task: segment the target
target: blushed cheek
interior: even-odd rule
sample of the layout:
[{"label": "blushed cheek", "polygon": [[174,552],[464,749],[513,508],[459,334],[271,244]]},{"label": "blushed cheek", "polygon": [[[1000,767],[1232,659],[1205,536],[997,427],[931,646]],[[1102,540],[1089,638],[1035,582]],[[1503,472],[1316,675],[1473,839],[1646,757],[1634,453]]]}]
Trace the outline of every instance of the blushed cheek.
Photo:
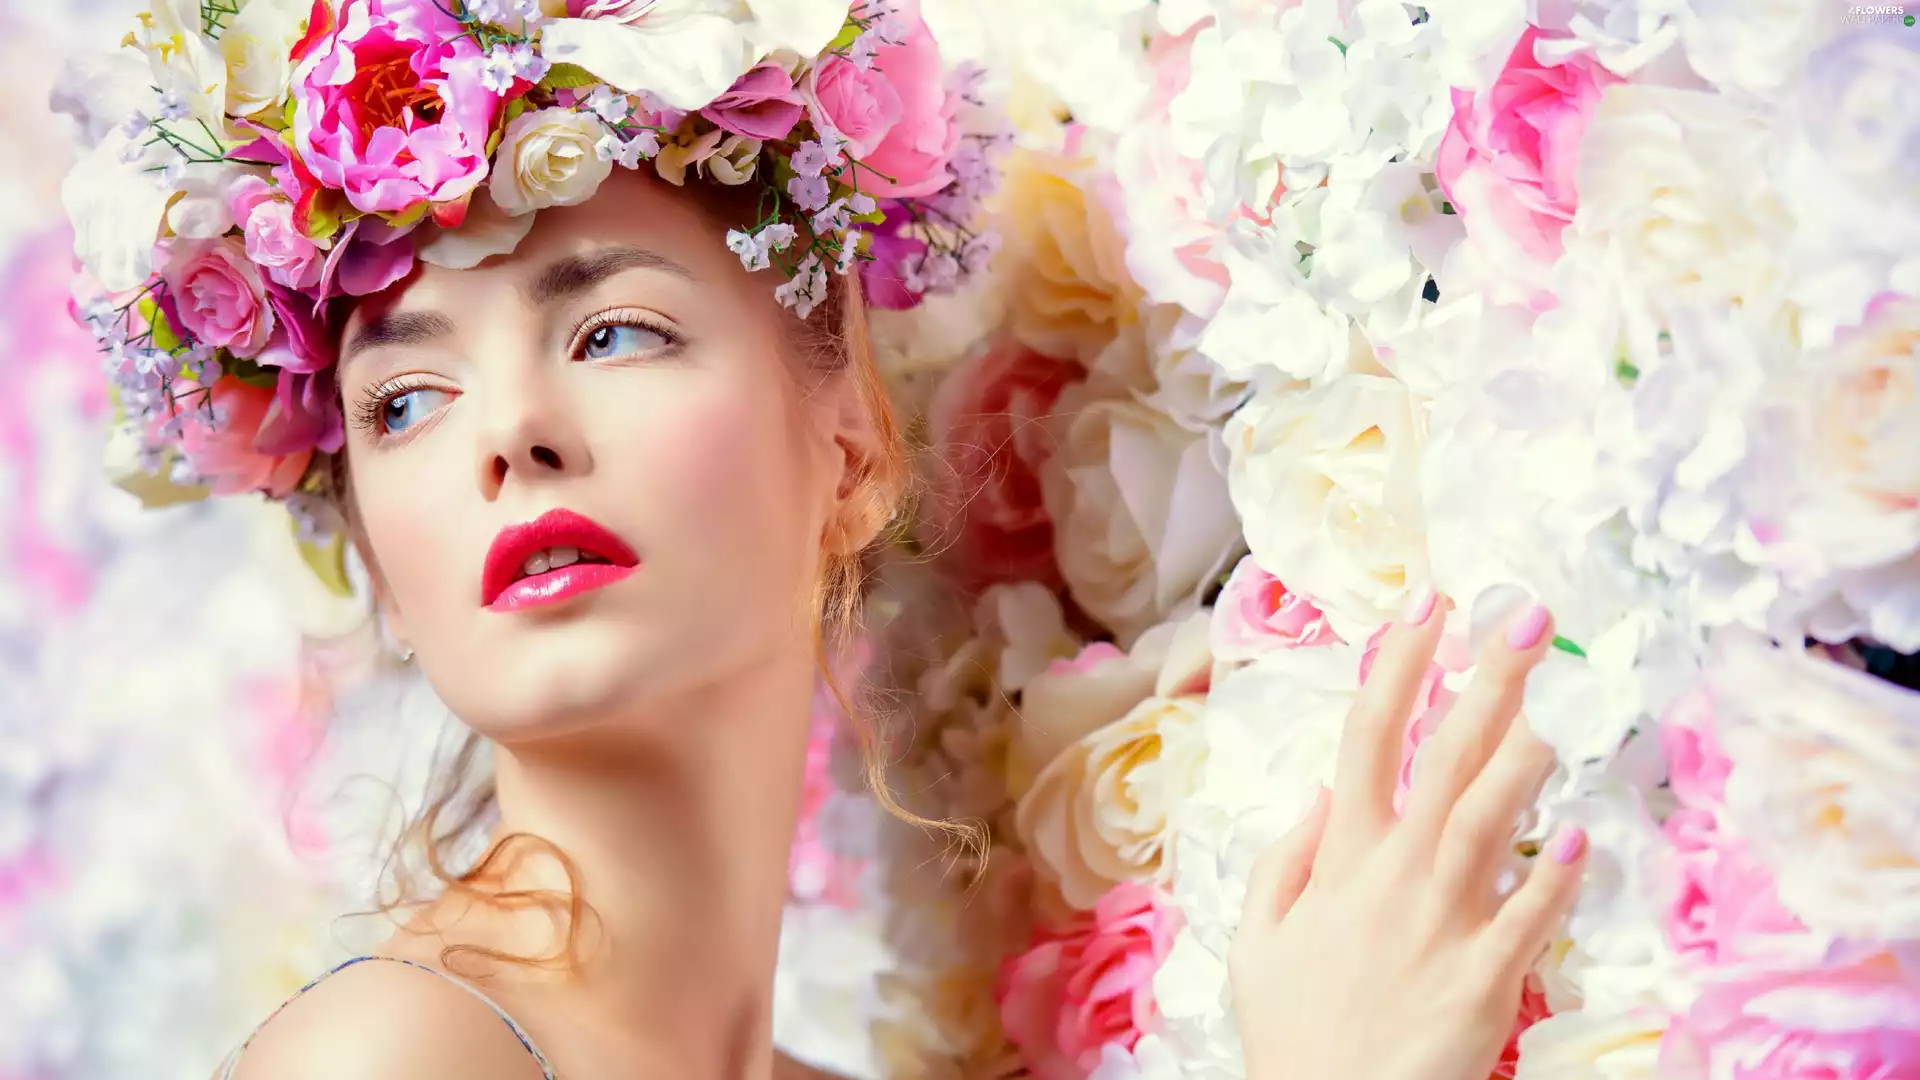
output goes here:
[{"label": "blushed cheek", "polygon": [[705,538],[743,556],[756,549],[775,551],[805,546],[796,531],[804,527],[808,467],[804,448],[794,434],[785,402],[772,387],[715,387],[672,401],[645,436],[649,444],[640,459],[661,470],[648,486],[666,495],[681,521],[697,525]]}]

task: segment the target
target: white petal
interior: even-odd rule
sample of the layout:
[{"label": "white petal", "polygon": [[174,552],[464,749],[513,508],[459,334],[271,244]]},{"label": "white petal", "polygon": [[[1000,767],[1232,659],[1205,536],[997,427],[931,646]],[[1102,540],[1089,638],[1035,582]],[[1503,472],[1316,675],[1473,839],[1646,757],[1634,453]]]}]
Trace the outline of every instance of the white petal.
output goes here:
[{"label": "white petal", "polygon": [[127,164],[120,157],[129,140],[120,132],[113,132],[69,172],[62,185],[62,203],[75,231],[75,253],[102,286],[113,293],[144,285],[152,271],[152,252],[170,193],[161,187],[141,162]]},{"label": "white petal", "polygon": [[428,264],[454,270],[471,269],[493,256],[510,254],[532,229],[536,215],[531,213],[510,217],[501,210],[484,186],[474,191],[464,222],[456,229],[442,230],[418,248],[417,256]]},{"label": "white petal", "polygon": [[621,25],[602,20],[565,19],[549,24],[543,31],[543,55],[552,62],[576,64],[619,89],[632,93],[649,91],[673,108],[692,111],[703,107],[725,92],[753,63],[744,28],[712,6],[684,1],[676,4],[662,3],[634,25]]},{"label": "white petal", "polygon": [[834,0],[746,0],[755,20],[748,33],[757,50],[763,54],[785,49],[804,57],[815,57],[838,35],[846,22],[848,11],[846,3]]}]

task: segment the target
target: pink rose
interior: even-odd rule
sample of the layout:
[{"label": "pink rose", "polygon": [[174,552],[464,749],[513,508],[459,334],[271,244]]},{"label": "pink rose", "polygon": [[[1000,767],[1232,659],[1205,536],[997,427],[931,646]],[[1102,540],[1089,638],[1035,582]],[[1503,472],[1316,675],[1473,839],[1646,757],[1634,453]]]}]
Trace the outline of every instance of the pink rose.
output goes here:
[{"label": "pink rose", "polygon": [[1055,585],[1060,579],[1053,552],[1053,525],[1044,503],[1039,475],[1055,446],[1044,424],[1062,390],[1086,374],[1077,364],[1034,351],[1009,339],[994,349],[959,366],[940,384],[929,407],[930,436],[940,456],[929,517],[935,545],[945,549],[953,575],[970,592],[994,583],[1029,580]]},{"label": "pink rose", "polygon": [[765,141],[784,139],[803,116],[802,100],[787,72],[777,64],[765,62],[746,73],[727,91],[702,110],[700,114],[726,131]]},{"label": "pink rose", "polygon": [[270,339],[275,323],[258,270],[236,240],[225,238],[176,240],[167,245],[160,272],[171,294],[170,314],[177,315],[178,327],[200,344],[227,348],[239,357],[254,357]]},{"label": "pink rose", "polygon": [[892,16],[896,26],[905,30],[876,50],[871,75],[883,75],[898,105],[897,119],[878,132],[883,138],[866,153],[848,152],[866,167],[857,171],[858,187],[875,198],[917,198],[933,194],[948,186],[955,178],[950,166],[961,134],[956,116],[960,99],[946,89],[938,46],[914,4],[905,4]]},{"label": "pink rose", "polygon": [[1177,909],[1153,889],[1140,883],[1122,883],[1105,893],[1091,913],[1076,913],[1065,926],[1037,929],[1031,948],[1003,963],[996,989],[1004,1032],[1037,1080],[1080,1080],[1100,1062],[1102,1046],[1113,1045],[1128,1049],[1157,1025],[1158,1013],[1152,994],[1152,979],[1170,951],[1182,920]]},{"label": "pink rose", "polygon": [[211,423],[199,397],[194,399],[178,446],[194,472],[210,480],[214,495],[260,492],[279,498],[292,492],[303,477],[313,457],[311,447],[282,455],[259,450],[255,440],[275,405],[275,391],[228,377],[221,378],[208,393],[221,422]]},{"label": "pink rose", "polygon": [[431,203],[436,221],[451,228],[463,220],[467,198],[488,172],[487,143],[501,108],[501,98],[480,83],[481,49],[437,0],[347,0],[330,32],[313,44],[296,69],[293,81],[295,147],[320,184],[343,191],[351,205],[364,212],[398,215]]},{"label": "pink rose", "polygon": [[1320,610],[1303,595],[1288,590],[1284,584],[1267,572],[1249,554],[1237,564],[1215,602],[1211,625],[1212,644],[1215,658],[1227,661],[1249,660],[1272,650],[1320,645],[1339,641]]},{"label": "pink rose", "polygon": [[923,294],[908,288],[909,264],[926,254],[928,247],[925,241],[907,232],[912,217],[900,203],[889,201],[881,204],[883,219],[881,223],[866,230],[870,239],[868,254],[872,257],[860,263],[861,284],[868,306],[890,310],[910,310],[922,302]]},{"label": "pink rose", "polygon": [[1752,971],[1708,983],[1685,1015],[1676,1018],[1661,1045],[1659,1076],[1740,1080],[1912,1080],[1920,1075],[1920,967],[1912,954],[1882,954],[1861,962],[1819,970]]},{"label": "pink rose", "polygon": [[295,225],[295,203],[278,195],[273,185],[261,177],[247,176],[234,182],[228,196],[230,212],[243,229],[247,256],[258,266],[264,268],[272,281],[289,288],[306,289],[317,284],[324,261],[317,246]]},{"label": "pink rose", "polygon": [[1439,184],[1472,233],[1491,227],[1530,257],[1550,264],[1561,254],[1561,234],[1577,207],[1576,170],[1582,135],[1606,88],[1621,81],[1588,53],[1577,54],[1556,67],[1539,63],[1534,52],[1542,33],[1530,26],[1518,41],[1493,85],[1477,94],[1455,88],[1453,92],[1454,116],[1439,147],[1436,169]]},{"label": "pink rose", "polygon": [[[897,90],[877,65],[866,70],[841,56],[829,55],[809,72],[804,96],[818,130],[833,133],[846,142],[845,152],[854,159],[864,159],[875,151],[902,116],[902,103]],[[873,194],[875,177],[864,171],[858,177],[861,188]]]}]

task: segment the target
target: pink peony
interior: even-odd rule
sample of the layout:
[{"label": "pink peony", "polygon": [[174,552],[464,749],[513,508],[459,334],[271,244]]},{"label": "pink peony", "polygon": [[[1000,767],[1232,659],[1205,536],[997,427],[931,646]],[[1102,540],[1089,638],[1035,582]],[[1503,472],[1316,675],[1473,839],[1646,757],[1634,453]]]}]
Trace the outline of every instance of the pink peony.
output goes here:
[{"label": "pink peony", "polygon": [[882,204],[884,216],[881,223],[866,230],[870,238],[869,259],[860,263],[861,284],[868,304],[873,307],[891,310],[910,310],[921,302],[923,295],[907,287],[908,265],[926,254],[928,246],[923,240],[907,232],[912,217],[900,203],[888,202]]},{"label": "pink peony", "polygon": [[804,115],[800,96],[787,72],[776,63],[764,62],[745,74],[725,93],[701,110],[701,114],[726,131],[765,141],[784,139]]},{"label": "pink peony", "polygon": [[296,68],[293,81],[295,145],[302,160],[322,185],[343,191],[350,204],[363,212],[401,215],[432,203],[436,221],[450,228],[463,220],[467,198],[487,174],[487,142],[501,108],[501,98],[481,84],[482,50],[437,0],[347,0],[330,32],[315,42]]},{"label": "pink peony", "polygon": [[200,397],[183,404],[187,421],[178,444],[192,470],[210,481],[215,495],[263,492],[277,498],[291,493],[302,479],[312,458],[312,447],[285,454],[272,454],[259,449],[255,439],[275,405],[275,391],[243,382],[229,375],[215,383],[208,394],[219,421],[214,423]]},{"label": "pink peony", "polygon": [[178,328],[202,345],[227,348],[239,357],[252,357],[269,342],[275,323],[258,270],[236,239],[224,238],[176,240],[168,245],[161,263],[161,274],[170,292],[169,315],[177,318]]},{"label": "pink peony", "polygon": [[1685,807],[1671,813],[1663,829],[1676,850],[1676,882],[1666,914],[1667,934],[1677,954],[1693,962],[1708,965],[1724,965],[1768,957],[1790,938],[1802,942],[1811,941],[1803,924],[1781,905],[1772,873],[1756,859],[1740,838],[1721,827],[1712,811]]},{"label": "pink peony", "polygon": [[1117,885],[1102,897],[1091,913],[1076,913],[1065,926],[1037,929],[1031,948],[1003,963],[996,989],[1004,1031],[1037,1080],[1080,1080],[1100,1062],[1102,1046],[1113,1045],[1128,1049],[1157,1025],[1158,1013],[1152,994],[1152,979],[1171,949],[1182,920],[1178,909],[1149,886],[1130,882]]},{"label": "pink peony", "polygon": [[1500,75],[1490,87],[1476,94],[1456,88],[1453,93],[1454,116],[1440,144],[1435,171],[1441,186],[1471,233],[1492,228],[1530,257],[1549,263],[1560,256],[1562,230],[1572,220],[1577,203],[1576,170],[1583,133],[1606,88],[1621,81],[1588,53],[1577,54],[1556,67],[1541,64],[1534,53],[1542,33],[1529,26],[1512,50]]},{"label": "pink peony", "polygon": [[228,199],[230,211],[243,230],[247,256],[258,266],[264,268],[272,281],[289,288],[306,289],[317,284],[324,261],[318,247],[295,223],[295,204],[277,192],[265,178],[249,175],[235,181],[229,190]]},{"label": "pink peony", "polygon": [[1268,651],[1333,643],[1339,640],[1322,613],[1307,597],[1292,591],[1265,570],[1249,554],[1235,567],[1216,601],[1210,629],[1215,658],[1231,661],[1251,659]]},{"label": "pink peony", "polygon": [[1667,760],[1669,782],[1674,794],[1683,806],[1716,809],[1722,804],[1731,763],[1720,747],[1713,730],[1713,698],[1710,690],[1702,685],[1677,697],[1664,714],[1660,731],[1660,745]]},{"label": "pink peony", "polygon": [[954,181],[950,166],[961,134],[956,116],[960,100],[945,87],[941,58],[937,44],[914,4],[905,4],[892,18],[905,32],[875,51],[872,74],[883,74],[898,103],[897,122],[890,122],[877,145],[864,154],[853,153],[866,168],[858,170],[858,187],[876,198],[919,198],[936,193]]},{"label": "pink peony", "polygon": [[1920,974],[1914,957],[1881,953],[1862,962],[1817,970],[1751,971],[1708,983],[1686,1014],[1676,1018],[1662,1043],[1659,1075],[1684,1080],[1713,1077],[1731,1080],[1913,1080],[1920,1077]]},{"label": "pink peony", "polygon": [[[809,72],[804,95],[815,124],[823,133],[831,132],[846,142],[845,152],[853,158],[862,160],[875,151],[902,116],[901,98],[886,74],[876,67],[865,69],[842,57],[835,55],[826,57]],[[859,177],[860,187],[873,192],[872,174],[863,172]]]},{"label": "pink peony", "polygon": [[1053,524],[1044,503],[1039,475],[1055,446],[1044,424],[1061,392],[1086,374],[1077,364],[1036,352],[1009,339],[998,347],[957,367],[940,385],[929,408],[930,435],[940,457],[930,518],[936,546],[944,547],[955,579],[970,592],[994,583],[1029,580],[1055,585],[1060,579],[1054,556]]}]

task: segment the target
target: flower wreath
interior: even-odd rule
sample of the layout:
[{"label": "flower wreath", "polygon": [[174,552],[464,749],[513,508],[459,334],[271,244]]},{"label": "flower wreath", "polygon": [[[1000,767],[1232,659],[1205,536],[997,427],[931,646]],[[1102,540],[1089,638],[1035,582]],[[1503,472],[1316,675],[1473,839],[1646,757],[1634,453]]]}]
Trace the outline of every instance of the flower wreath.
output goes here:
[{"label": "flower wreath", "polygon": [[977,67],[949,71],[911,0],[764,0],[159,0],[114,56],[71,68],[53,103],[79,120],[91,146],[62,189],[84,270],[75,311],[99,338],[134,467],[122,480],[144,497],[257,492],[286,500],[307,540],[334,531],[324,459],[343,445],[331,333],[347,298],[374,293],[405,277],[419,261],[459,269],[511,251],[531,228],[535,210],[587,201],[615,168],[651,165],[664,180],[759,186],[759,220],[726,240],[748,269],[779,268],[778,299],[803,319],[825,298],[830,274],[859,270],[870,303],[902,310],[957,284],[992,258],[996,238],[971,228],[1008,135],[982,102]]}]

